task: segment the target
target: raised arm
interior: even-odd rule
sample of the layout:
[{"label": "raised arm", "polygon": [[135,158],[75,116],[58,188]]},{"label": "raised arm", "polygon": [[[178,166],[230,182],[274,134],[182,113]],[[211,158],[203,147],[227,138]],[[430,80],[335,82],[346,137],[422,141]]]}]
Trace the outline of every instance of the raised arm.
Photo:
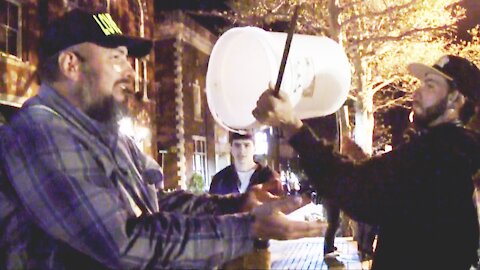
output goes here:
[{"label": "raised arm", "polygon": [[[468,143],[468,139],[457,129],[447,127],[412,141],[406,145],[386,154],[357,163],[335,152],[332,146],[325,141],[316,137],[306,125],[296,116],[287,95],[281,92],[277,98],[271,89],[264,92],[257,102],[257,106],[252,113],[260,122],[284,128],[292,146],[296,149],[300,156],[302,166],[319,193],[337,201],[342,209],[349,213],[353,218],[375,224],[379,224],[401,220],[406,220],[416,211],[421,211],[419,205],[427,205],[432,203],[425,194],[430,193],[433,186],[440,191],[443,187],[450,192],[469,185],[460,185],[454,182],[458,177],[451,176],[452,172],[464,172],[471,173],[471,169],[478,165],[464,161],[464,155],[479,157],[475,152],[475,143]],[[464,175],[463,180],[470,177]],[[444,140],[447,135],[450,140]],[[436,180],[442,180],[442,185]],[[469,192],[464,190],[455,192]],[[438,207],[438,204],[431,207]],[[434,134],[444,134],[439,136]]]}]

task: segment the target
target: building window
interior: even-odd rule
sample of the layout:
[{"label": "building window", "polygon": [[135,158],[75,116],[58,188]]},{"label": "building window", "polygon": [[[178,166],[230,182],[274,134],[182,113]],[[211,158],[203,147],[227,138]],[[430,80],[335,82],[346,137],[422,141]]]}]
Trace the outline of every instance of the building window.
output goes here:
[{"label": "building window", "polygon": [[192,87],[193,89],[193,100],[194,116],[194,120],[197,121],[203,121],[202,112],[202,105],[201,92],[201,88],[197,79],[195,81]]},{"label": "building window", "polygon": [[21,56],[21,8],[20,4],[12,0],[0,0],[0,51],[19,57]]},{"label": "building window", "polygon": [[193,156],[193,172],[202,175],[203,179],[204,179],[205,187],[209,187],[210,185],[210,179],[208,178],[207,163],[207,146],[205,137],[199,136],[193,136],[194,151]]}]

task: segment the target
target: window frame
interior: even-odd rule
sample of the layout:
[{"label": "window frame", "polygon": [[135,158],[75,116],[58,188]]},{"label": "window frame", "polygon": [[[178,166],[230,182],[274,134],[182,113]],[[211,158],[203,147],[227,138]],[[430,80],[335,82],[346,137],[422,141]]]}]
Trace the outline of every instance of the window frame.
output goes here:
[{"label": "window frame", "polygon": [[204,121],[203,117],[202,106],[202,89],[199,83],[198,79],[196,79],[192,86],[192,92],[193,110],[194,120],[197,122],[202,122]]},{"label": "window frame", "polygon": [[[193,173],[201,174],[204,180],[205,188],[208,188],[210,184],[210,180],[208,176],[208,151],[206,137],[202,136],[193,135],[192,138],[193,147],[192,164],[192,169]],[[198,156],[201,164],[197,164],[197,160]],[[197,165],[204,168],[197,168]]]},{"label": "window frame", "polygon": [[[8,24],[10,15],[9,10],[6,11],[7,19],[6,25],[0,22],[0,29],[4,31],[2,35],[5,35],[6,41],[6,51],[0,50],[0,52],[13,57],[20,59],[22,59],[22,50],[23,52],[22,43],[22,31],[23,27],[22,22],[22,12],[23,8],[21,2],[17,0],[0,0],[11,4],[16,6],[18,14],[17,15],[17,29],[13,28]],[[16,54],[11,54],[9,51],[9,41],[8,30],[12,30],[16,32],[17,36],[16,41]]]}]

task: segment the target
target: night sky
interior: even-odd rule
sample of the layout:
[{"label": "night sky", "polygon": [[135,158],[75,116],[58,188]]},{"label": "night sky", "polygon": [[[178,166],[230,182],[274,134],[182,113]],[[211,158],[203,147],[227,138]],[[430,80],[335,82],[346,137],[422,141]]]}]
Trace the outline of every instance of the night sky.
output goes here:
[{"label": "night sky", "polygon": [[463,0],[462,2],[462,6],[467,9],[466,16],[468,17],[464,20],[460,21],[458,25],[459,29],[458,34],[459,38],[466,39],[468,38],[467,30],[472,28],[480,24],[480,0]]}]

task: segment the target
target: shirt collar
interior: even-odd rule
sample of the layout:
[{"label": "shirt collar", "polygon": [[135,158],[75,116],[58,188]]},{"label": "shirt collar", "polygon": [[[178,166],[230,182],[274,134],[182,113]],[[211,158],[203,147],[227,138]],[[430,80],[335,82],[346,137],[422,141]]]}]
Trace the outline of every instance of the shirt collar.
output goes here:
[{"label": "shirt collar", "polygon": [[37,104],[41,104],[51,108],[62,116],[67,121],[78,128],[83,129],[92,134],[98,137],[106,143],[110,147],[116,145],[116,141],[118,138],[118,130],[94,120],[88,116],[59,93],[57,90],[46,84],[42,84],[39,90],[37,102],[33,101],[31,103],[27,103],[26,106]]}]

